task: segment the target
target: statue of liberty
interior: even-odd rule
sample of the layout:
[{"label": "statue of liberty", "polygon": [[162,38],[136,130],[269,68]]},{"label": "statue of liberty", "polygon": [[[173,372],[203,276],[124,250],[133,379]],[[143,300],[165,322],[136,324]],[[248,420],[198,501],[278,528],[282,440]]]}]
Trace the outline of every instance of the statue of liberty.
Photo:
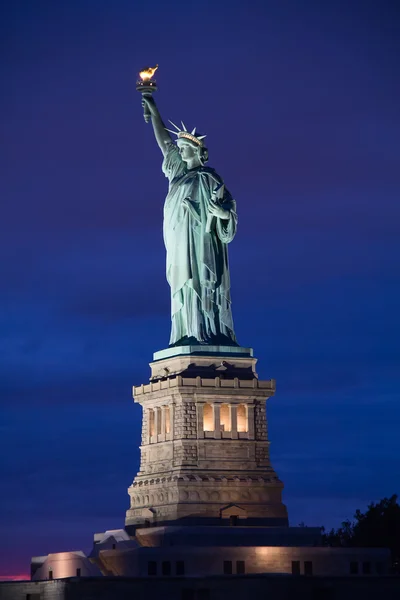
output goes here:
[{"label": "statue of liberty", "polygon": [[[182,130],[172,123],[176,131],[167,130],[163,122],[153,97],[149,95],[143,95],[142,105],[150,115],[156,140],[164,157],[162,169],[169,182],[169,188],[164,207],[164,222],[163,231],[166,250],[166,276],[171,289],[171,314],[172,322],[170,346],[193,345],[197,344],[237,346],[231,310],[230,281],[227,244],[234,238],[237,226],[236,204],[220,177],[214,169],[204,166],[208,159],[208,151],[203,141],[206,136],[196,134],[196,129],[189,133],[182,122]],[[176,144],[169,133],[174,133],[177,137]]]}]

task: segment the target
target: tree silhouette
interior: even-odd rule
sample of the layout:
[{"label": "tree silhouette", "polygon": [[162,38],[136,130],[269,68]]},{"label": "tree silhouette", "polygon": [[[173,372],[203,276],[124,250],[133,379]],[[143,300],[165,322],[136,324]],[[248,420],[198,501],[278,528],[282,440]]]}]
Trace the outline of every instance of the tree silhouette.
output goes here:
[{"label": "tree silhouette", "polygon": [[337,530],[333,529],[327,533],[323,533],[324,544],[332,546],[363,547],[380,547],[389,548],[391,552],[393,570],[398,573],[400,572],[400,506],[397,501],[397,495],[394,495],[389,498],[384,498],[377,503],[371,503],[368,507],[367,511],[363,514],[358,508],[355,513],[353,521],[345,520]]}]

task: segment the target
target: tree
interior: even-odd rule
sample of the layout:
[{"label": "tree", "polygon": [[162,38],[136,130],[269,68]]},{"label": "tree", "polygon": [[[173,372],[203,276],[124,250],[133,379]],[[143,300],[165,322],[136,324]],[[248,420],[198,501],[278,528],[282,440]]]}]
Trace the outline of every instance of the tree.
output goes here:
[{"label": "tree", "polygon": [[384,498],[377,503],[371,503],[364,514],[358,508],[354,514],[353,521],[345,520],[337,530],[333,529],[327,533],[323,533],[324,544],[332,546],[357,547],[380,547],[389,548],[391,552],[393,570],[400,573],[400,506],[397,500],[397,495],[394,495],[389,498]]}]

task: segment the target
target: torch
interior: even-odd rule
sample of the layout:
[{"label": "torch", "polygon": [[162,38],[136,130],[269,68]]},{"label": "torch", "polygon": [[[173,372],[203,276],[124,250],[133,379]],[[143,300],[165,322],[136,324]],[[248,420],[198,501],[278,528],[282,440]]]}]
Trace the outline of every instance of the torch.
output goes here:
[{"label": "torch", "polygon": [[[142,70],[139,74],[140,79],[136,83],[136,90],[142,94],[142,96],[151,96],[154,91],[157,91],[157,85],[155,80],[152,80],[153,75],[158,68],[158,64],[154,67],[148,67]],[[147,124],[151,118],[150,112],[146,104],[144,107],[144,119]]]}]

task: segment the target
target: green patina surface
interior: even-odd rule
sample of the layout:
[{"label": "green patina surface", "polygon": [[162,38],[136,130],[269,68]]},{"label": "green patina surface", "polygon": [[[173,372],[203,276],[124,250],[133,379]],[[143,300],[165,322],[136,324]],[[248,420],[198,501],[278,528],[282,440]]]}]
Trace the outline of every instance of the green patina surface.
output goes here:
[{"label": "green patina surface", "polygon": [[171,289],[171,326],[170,346],[188,346],[205,345],[238,347],[235,335],[231,310],[230,281],[227,246],[235,236],[237,225],[236,204],[218,173],[205,165],[208,155],[203,136],[176,127],[178,139],[175,143],[166,129],[154,100],[151,96],[144,96],[143,103],[150,113],[155,136],[164,157],[162,169],[170,184],[164,207],[164,239],[166,250],[166,276]]}]

